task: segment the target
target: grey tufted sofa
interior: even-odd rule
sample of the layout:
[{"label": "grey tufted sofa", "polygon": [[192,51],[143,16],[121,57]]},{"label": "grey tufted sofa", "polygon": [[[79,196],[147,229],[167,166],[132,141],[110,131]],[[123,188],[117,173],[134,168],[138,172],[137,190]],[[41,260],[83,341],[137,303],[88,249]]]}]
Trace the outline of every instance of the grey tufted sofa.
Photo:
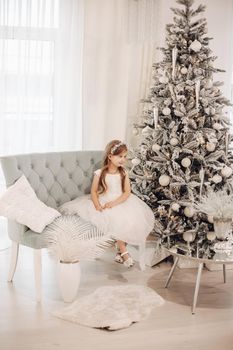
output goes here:
[{"label": "grey tufted sofa", "polygon": [[[31,154],[0,157],[0,159],[7,187],[11,185],[23,174],[24,174],[35,191],[39,199],[43,201],[46,205],[56,208],[62,204],[75,198],[81,195],[89,193],[94,170],[101,167],[102,151],[77,151],[75,152],[59,152]],[[34,264],[35,274],[36,296],[38,302],[41,298],[41,249],[46,247],[43,237],[43,233],[39,234],[32,231],[25,226],[9,220],[8,223],[8,232],[9,236],[12,241],[12,248],[11,263],[9,272],[8,281],[12,281],[17,264],[19,247],[20,244],[34,249]]]}]

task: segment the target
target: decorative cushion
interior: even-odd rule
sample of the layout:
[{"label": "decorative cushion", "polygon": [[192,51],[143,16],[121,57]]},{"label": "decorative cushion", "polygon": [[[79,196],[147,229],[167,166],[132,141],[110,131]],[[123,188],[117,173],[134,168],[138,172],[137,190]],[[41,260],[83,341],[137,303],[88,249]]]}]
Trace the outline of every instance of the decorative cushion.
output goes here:
[{"label": "decorative cushion", "polygon": [[6,190],[0,198],[0,215],[4,216],[11,220],[14,220],[19,223],[29,227],[32,230],[38,233],[40,233],[44,230],[45,226],[49,224],[57,217],[61,215],[58,211],[52,208],[47,206],[41,201],[37,197],[34,191],[28,181],[23,174],[15,183]]}]

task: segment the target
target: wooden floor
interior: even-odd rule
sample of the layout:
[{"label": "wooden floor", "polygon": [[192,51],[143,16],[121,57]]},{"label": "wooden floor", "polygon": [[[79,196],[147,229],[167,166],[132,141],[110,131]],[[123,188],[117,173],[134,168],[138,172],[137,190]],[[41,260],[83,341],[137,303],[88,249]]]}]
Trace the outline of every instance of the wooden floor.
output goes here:
[{"label": "wooden floor", "polygon": [[33,260],[30,249],[24,248],[20,251],[19,263],[13,283],[6,283],[10,249],[0,251],[0,350],[49,350],[56,349],[79,350],[122,350],[127,349],[144,350],[233,350],[233,270],[227,271],[227,283],[223,284],[222,272],[204,270],[203,273],[196,315],[192,315],[190,307],[192,300],[196,269],[177,269],[169,288],[164,290],[164,284],[170,268],[170,263],[163,263],[156,267],[147,269],[142,273],[137,266],[129,270],[118,264],[113,262],[113,252],[109,252],[100,260],[94,263],[82,263],[82,280],[78,296],[82,296],[93,291],[100,286],[133,283],[150,286],[165,299],[165,304],[161,307],[153,310],[148,319],[133,325],[123,330],[110,332],[86,327],[60,320],[51,315],[52,311],[64,305],[61,300],[57,286],[55,262],[51,260],[45,250],[43,254],[43,301],[41,305],[37,305],[34,300]]}]

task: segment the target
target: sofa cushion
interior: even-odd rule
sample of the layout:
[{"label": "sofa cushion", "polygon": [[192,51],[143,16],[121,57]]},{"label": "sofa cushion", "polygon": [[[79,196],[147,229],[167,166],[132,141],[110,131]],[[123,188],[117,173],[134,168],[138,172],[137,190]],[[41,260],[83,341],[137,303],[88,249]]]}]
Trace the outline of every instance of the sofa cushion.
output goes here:
[{"label": "sofa cushion", "polygon": [[46,226],[52,222],[55,218],[61,215],[58,211],[45,205],[43,202],[38,199],[34,191],[23,174],[15,183],[15,184],[7,188],[7,189],[0,198],[0,215],[4,216],[28,227],[32,230],[40,234]]}]

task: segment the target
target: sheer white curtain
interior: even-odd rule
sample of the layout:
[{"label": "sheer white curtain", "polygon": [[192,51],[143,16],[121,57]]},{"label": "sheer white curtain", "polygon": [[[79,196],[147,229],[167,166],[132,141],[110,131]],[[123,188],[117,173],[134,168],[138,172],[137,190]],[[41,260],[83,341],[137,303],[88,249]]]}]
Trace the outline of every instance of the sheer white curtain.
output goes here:
[{"label": "sheer white curtain", "polygon": [[0,154],[16,153],[60,149],[74,149],[81,148],[82,141],[81,88],[83,18],[83,0],[0,0],[0,133]]},{"label": "sheer white curtain", "polygon": [[[0,155],[46,151],[81,149],[82,141],[82,99],[81,95],[82,81],[82,58],[83,36],[84,0],[0,0]],[[9,243],[3,241],[6,239],[5,220],[0,217],[0,251]],[[4,188],[4,182],[0,166],[0,193]]]},{"label": "sheer white curtain", "polygon": [[146,97],[146,90],[150,83],[152,63],[157,53],[155,49],[158,45],[160,36],[160,19],[159,15],[160,1],[154,0],[142,0],[138,1],[132,0],[86,0],[85,28],[83,79],[84,83],[83,90],[83,147],[89,149],[102,149],[110,139],[117,138],[131,140],[130,132],[132,124],[140,113],[140,99]]}]

